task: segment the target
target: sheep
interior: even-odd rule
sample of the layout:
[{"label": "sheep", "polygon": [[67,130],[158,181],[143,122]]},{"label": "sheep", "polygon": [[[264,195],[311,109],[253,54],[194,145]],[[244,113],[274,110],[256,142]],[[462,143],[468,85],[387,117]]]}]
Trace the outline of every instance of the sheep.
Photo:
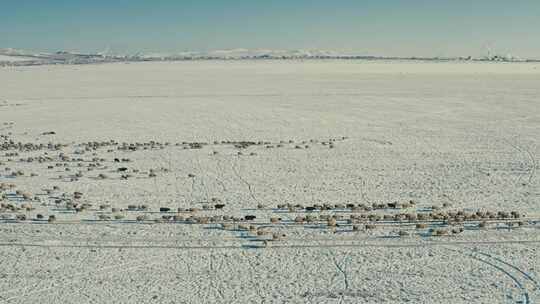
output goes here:
[{"label": "sheep", "polygon": [[25,211],[29,211],[34,210],[34,209],[31,204],[25,203],[23,204],[21,204],[21,208],[27,210]]},{"label": "sheep", "polygon": [[308,215],[305,217],[305,221],[309,223],[312,223],[316,221],[316,217],[312,215]]},{"label": "sheep", "polygon": [[403,203],[401,205],[402,210],[403,209],[407,209],[411,207],[411,205],[407,202]]},{"label": "sheep", "polygon": [[222,223],[221,226],[222,230],[229,230],[233,229],[233,225],[229,223]]},{"label": "sheep", "polygon": [[301,216],[297,216],[294,221],[296,222],[294,223],[301,224],[304,222],[305,218]]},{"label": "sheep", "polygon": [[399,203],[398,202],[395,202],[391,203],[387,203],[388,208],[397,209],[401,208],[400,207]]},{"label": "sheep", "polygon": [[267,234],[268,234],[268,232],[264,230],[259,229],[256,231],[256,235],[259,236],[263,236]]},{"label": "sheep", "polygon": [[337,226],[337,222],[336,219],[332,218],[330,218],[329,220],[328,218],[327,225],[329,227],[335,227]]},{"label": "sheep", "polygon": [[275,241],[281,240],[281,239],[286,237],[286,235],[285,234],[273,233],[272,236],[272,240]]},{"label": "sheep", "polygon": [[376,214],[370,214],[368,217],[370,221],[379,221],[381,220],[381,216]]},{"label": "sheep", "polygon": [[418,220],[423,221],[428,220],[430,216],[427,214],[418,214],[417,217]]},{"label": "sheep", "polygon": [[428,225],[424,223],[417,223],[415,227],[417,228],[415,229],[424,229],[428,227]]},{"label": "sheep", "polygon": [[174,214],[173,219],[176,222],[180,222],[185,220],[185,218],[181,215],[175,215]]},{"label": "sheep", "polygon": [[451,230],[451,233],[454,234],[458,234],[463,232],[464,230],[464,228],[462,227],[458,227],[460,228],[455,228]]},{"label": "sheep", "polygon": [[143,221],[147,220],[147,216],[145,215],[139,215],[136,217],[136,221],[140,222]]},{"label": "sheep", "polygon": [[195,219],[196,223],[201,224],[208,224],[209,220],[209,218],[207,217],[196,217]]},{"label": "sheep", "polygon": [[441,236],[446,235],[448,234],[448,230],[444,229],[436,229],[432,232],[437,236]]},{"label": "sheep", "polygon": [[497,216],[500,218],[504,219],[505,218],[510,218],[510,214],[507,212],[503,211],[499,211],[498,213],[497,211]]},{"label": "sheep", "polygon": [[405,216],[407,220],[413,222],[411,221],[416,221],[417,219],[417,215],[413,213],[409,213],[405,215]]},{"label": "sheep", "polygon": [[98,217],[98,219],[103,221],[106,220],[110,220],[110,217],[107,215],[103,214],[99,214]]},{"label": "sheep", "polygon": [[245,231],[249,230],[249,225],[242,224],[238,224],[240,225],[237,225],[237,229],[240,230],[245,230]]},{"label": "sheep", "polygon": [[409,232],[402,230],[401,229],[398,233],[398,236],[401,237],[409,236],[410,235]]},{"label": "sheep", "polygon": [[328,210],[332,209],[332,206],[329,204],[326,203],[322,204],[322,205],[320,209],[323,210]]}]

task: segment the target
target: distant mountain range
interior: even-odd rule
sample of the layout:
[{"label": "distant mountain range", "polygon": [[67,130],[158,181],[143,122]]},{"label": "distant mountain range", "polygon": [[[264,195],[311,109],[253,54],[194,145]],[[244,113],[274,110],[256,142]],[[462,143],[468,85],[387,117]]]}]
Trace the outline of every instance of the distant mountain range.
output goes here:
[{"label": "distant mountain range", "polygon": [[60,51],[53,53],[38,53],[22,50],[5,48],[0,50],[0,66],[21,66],[55,64],[88,64],[97,63],[120,62],[165,61],[208,60],[270,60],[325,59],[356,60],[405,60],[428,61],[489,61],[512,62],[540,62],[540,60],[522,59],[508,55],[504,56],[497,55],[479,58],[467,57],[398,57],[371,56],[352,54],[346,54],[332,51],[316,50],[273,50],[257,49],[253,50],[247,49],[218,50],[205,52],[184,52],[169,54],[161,54],[157,53],[129,55],[115,55],[104,53],[77,53],[65,51]]}]

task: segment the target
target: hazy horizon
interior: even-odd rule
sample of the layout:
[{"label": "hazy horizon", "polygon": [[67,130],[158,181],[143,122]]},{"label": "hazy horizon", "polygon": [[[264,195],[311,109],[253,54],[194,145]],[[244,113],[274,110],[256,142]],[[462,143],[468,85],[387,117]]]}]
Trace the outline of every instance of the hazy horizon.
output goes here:
[{"label": "hazy horizon", "polygon": [[540,41],[534,38],[540,35],[540,2],[527,0],[514,3],[499,1],[454,1],[450,3],[437,1],[386,1],[382,3],[370,3],[358,1],[341,1],[334,3],[319,1],[297,1],[290,3],[280,0],[269,3],[242,1],[231,2],[213,1],[188,2],[166,0],[155,3],[144,1],[117,1],[113,3],[104,0],[86,1],[68,1],[53,0],[46,3],[41,1],[5,2],[0,13],[0,48],[10,48],[52,52],[62,50],[88,52],[137,53],[200,51],[243,48],[248,49],[281,49],[286,50],[317,49],[364,55],[408,57],[412,56],[433,57],[484,56],[488,54],[511,55],[523,58],[540,58]]}]

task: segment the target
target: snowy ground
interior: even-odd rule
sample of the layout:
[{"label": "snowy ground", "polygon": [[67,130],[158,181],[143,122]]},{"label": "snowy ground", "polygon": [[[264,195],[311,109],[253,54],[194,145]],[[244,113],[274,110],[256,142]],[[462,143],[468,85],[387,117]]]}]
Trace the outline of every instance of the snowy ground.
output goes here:
[{"label": "snowy ground", "polygon": [[[540,147],[540,63],[433,63],[345,61],[205,61],[67,66],[11,67],[0,69],[0,134],[8,141],[46,144],[44,148],[28,151],[0,150],[0,182],[16,185],[5,192],[3,203],[21,206],[31,200],[34,210],[3,210],[0,225],[0,301],[8,303],[134,303],[492,303],[533,303],[540,300],[540,207],[540,181],[538,170]],[[446,224],[430,223],[427,229],[415,229],[415,223],[377,222],[377,229],[354,231],[344,220],[332,229],[324,223],[294,224],[294,218],[308,214],[349,216],[353,211],[341,209],[311,212],[277,209],[277,204],[364,204],[416,201],[404,210],[373,209],[369,214],[428,213],[435,206],[447,212],[514,211],[525,216],[520,221],[523,226],[509,228],[504,219],[479,230],[478,220],[460,225],[465,230],[457,235],[429,236],[429,229],[447,229]],[[257,215],[251,226],[287,236],[263,246],[262,238],[242,229],[221,229],[220,223],[194,224],[188,221],[157,223],[160,207],[201,209],[208,204],[211,209],[179,213],[183,216]],[[159,142],[131,152],[117,149],[123,143],[144,143]],[[67,200],[93,205],[81,213],[66,209]],[[85,151],[86,141],[117,142]],[[148,212],[124,210],[133,204],[150,206]],[[255,141],[246,148],[238,148],[226,141]],[[37,214],[57,216],[55,223],[35,219]],[[225,205],[224,210],[212,210],[212,197]],[[188,149],[191,142],[206,142],[200,149]],[[59,150],[46,148],[48,142],[64,144]],[[270,224],[270,217],[282,217],[280,224]],[[18,189],[38,199],[23,199]],[[15,215],[25,213],[27,220],[15,220]],[[134,219],[143,213],[149,217],[141,222]],[[73,192],[82,192],[82,198],[73,199]],[[99,215],[110,216],[110,220],[98,220]],[[399,237],[398,231],[405,231],[410,235]],[[51,157],[38,163],[37,157]]]}]

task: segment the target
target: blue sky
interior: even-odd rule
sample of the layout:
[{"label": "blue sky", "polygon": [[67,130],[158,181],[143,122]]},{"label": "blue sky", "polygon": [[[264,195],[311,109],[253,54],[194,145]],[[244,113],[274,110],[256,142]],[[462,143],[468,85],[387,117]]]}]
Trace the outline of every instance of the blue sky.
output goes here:
[{"label": "blue sky", "polygon": [[166,0],[147,1],[137,0],[17,0],[0,0],[0,47],[7,47],[49,51],[62,50],[94,52],[108,49],[121,53],[152,52],[166,52],[239,48],[299,49],[325,49],[375,55],[400,56],[477,56],[486,54],[488,47],[497,53],[534,58],[540,58],[540,0],[507,1],[493,0],[449,0],[445,1],[431,0],[372,1],[352,0],[321,1],[285,0],[196,1]]}]

